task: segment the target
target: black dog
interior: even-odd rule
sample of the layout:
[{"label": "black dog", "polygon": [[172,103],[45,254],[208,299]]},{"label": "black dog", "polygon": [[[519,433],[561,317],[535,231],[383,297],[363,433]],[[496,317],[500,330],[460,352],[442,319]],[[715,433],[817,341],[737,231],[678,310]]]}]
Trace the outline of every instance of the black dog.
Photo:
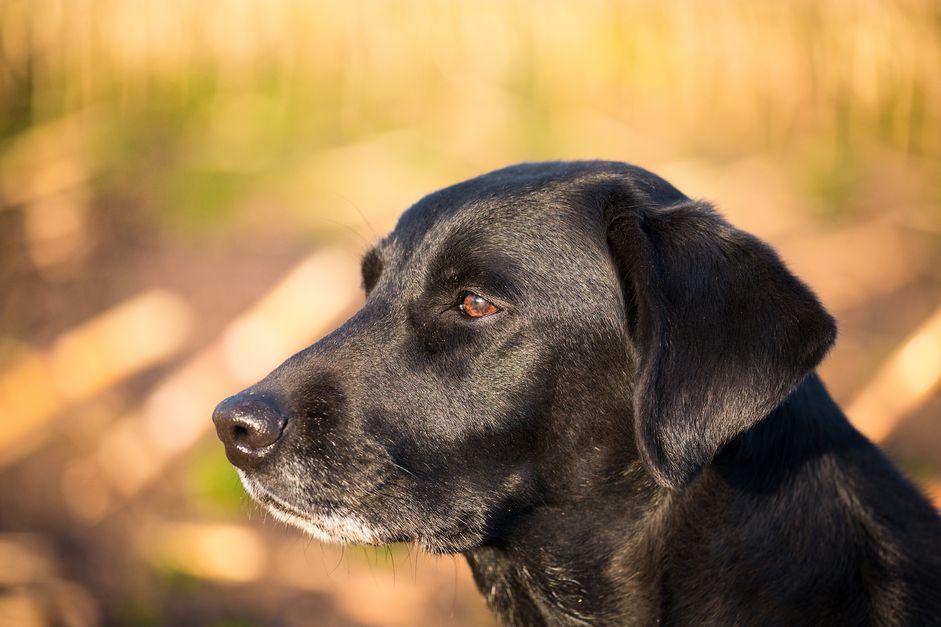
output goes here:
[{"label": "black dog", "polygon": [[434,553],[464,553],[489,604],[507,624],[768,625],[941,625],[941,521],[933,508],[870,442],[853,429],[813,371],[836,337],[834,322],[812,294],[762,242],[724,222],[707,203],[691,200],[660,178],[635,166],[608,162],[527,164],[506,168],[434,193],[417,203],[363,260],[366,305],[337,331],[290,359],[258,384],[220,404],[214,415],[217,430],[248,491],[279,517],[329,541],[372,543],[414,542]]}]

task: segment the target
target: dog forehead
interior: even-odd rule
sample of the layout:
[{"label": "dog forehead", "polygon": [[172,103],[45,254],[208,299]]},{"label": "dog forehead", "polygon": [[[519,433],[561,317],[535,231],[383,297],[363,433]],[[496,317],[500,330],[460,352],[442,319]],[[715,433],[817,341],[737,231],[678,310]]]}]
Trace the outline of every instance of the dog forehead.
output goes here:
[{"label": "dog forehead", "polygon": [[511,176],[499,171],[430,194],[404,212],[393,231],[379,246],[390,255],[403,262],[426,265],[442,250],[481,248],[531,256],[570,245],[572,239],[582,237],[586,230],[579,209],[573,202],[572,181],[566,177]]}]

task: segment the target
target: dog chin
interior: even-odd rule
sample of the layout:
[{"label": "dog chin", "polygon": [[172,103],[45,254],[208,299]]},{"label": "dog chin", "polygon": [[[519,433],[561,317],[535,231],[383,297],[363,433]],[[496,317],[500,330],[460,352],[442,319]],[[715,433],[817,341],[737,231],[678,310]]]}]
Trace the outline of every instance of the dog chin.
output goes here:
[{"label": "dog chin", "polygon": [[335,544],[382,544],[382,533],[355,516],[334,513],[324,514],[316,514],[302,511],[270,493],[251,479],[242,471],[237,471],[246,490],[255,501],[261,504],[277,519],[287,524],[298,528],[320,541]]}]

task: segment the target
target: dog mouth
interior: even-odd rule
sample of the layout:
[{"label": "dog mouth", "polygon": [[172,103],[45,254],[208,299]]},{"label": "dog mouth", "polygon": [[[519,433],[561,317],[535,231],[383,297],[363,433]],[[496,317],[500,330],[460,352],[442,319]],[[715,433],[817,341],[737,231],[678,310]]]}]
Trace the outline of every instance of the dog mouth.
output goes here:
[{"label": "dog mouth", "polygon": [[356,515],[343,512],[340,507],[332,504],[324,505],[321,512],[306,511],[273,494],[240,470],[238,474],[246,490],[252,498],[266,508],[277,519],[285,523],[298,528],[320,541],[335,544],[383,544],[382,538],[385,534]]}]

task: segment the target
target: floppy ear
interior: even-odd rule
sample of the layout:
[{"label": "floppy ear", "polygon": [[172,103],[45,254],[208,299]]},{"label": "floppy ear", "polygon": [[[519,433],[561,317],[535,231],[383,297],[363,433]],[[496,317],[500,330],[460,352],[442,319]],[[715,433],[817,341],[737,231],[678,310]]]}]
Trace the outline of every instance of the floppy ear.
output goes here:
[{"label": "floppy ear", "polygon": [[620,275],[636,364],[634,396],[636,441],[642,458],[657,482],[676,489],[687,486],[713,458],[720,448],[774,410],[820,361],[836,337],[836,324],[811,291],[787,270],[773,250],[756,238],[729,225],[706,204],[680,196],[657,208],[637,199],[607,209],[607,241]]}]

